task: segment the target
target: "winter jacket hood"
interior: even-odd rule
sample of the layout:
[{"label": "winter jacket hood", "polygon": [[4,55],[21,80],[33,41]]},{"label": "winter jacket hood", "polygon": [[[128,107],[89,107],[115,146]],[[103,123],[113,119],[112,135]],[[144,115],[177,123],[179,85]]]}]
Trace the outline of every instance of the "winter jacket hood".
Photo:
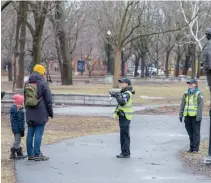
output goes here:
[{"label": "winter jacket hood", "polygon": [[39,73],[35,72],[33,72],[30,76],[28,80],[29,83],[35,83],[40,81],[44,81],[44,79]]}]

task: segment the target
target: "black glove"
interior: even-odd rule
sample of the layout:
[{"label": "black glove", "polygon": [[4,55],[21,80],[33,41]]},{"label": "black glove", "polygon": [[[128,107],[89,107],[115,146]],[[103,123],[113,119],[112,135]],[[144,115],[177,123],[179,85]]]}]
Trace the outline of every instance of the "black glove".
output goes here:
[{"label": "black glove", "polygon": [[24,131],[21,131],[20,133],[21,137],[24,137]]},{"label": "black glove", "polygon": [[179,117],[180,122],[184,122],[182,121],[183,119],[183,117]]},{"label": "black glove", "polygon": [[50,119],[53,119],[53,114],[54,113],[47,115],[52,118]]},{"label": "black glove", "polygon": [[117,95],[117,93],[113,92],[110,93],[111,97],[116,97]]}]

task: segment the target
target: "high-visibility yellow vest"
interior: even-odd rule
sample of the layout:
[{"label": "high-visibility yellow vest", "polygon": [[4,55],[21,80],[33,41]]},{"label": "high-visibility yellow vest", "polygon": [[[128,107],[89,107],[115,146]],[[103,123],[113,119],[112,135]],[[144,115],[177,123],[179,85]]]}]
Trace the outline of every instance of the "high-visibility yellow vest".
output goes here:
[{"label": "high-visibility yellow vest", "polygon": [[187,94],[185,98],[185,104],[184,111],[183,113],[184,117],[189,116],[195,116],[197,115],[198,105],[198,94],[201,92],[199,91],[194,94],[196,95],[192,94],[194,95],[188,95],[186,91],[186,95]]},{"label": "high-visibility yellow vest", "polygon": [[115,110],[114,113],[114,118],[119,118],[118,114],[116,113],[120,110],[122,110],[125,114],[126,119],[131,120],[132,120],[132,112],[133,114],[132,107],[132,93],[129,91],[124,92],[127,93],[130,95],[130,98],[127,103],[123,106],[118,105]]}]

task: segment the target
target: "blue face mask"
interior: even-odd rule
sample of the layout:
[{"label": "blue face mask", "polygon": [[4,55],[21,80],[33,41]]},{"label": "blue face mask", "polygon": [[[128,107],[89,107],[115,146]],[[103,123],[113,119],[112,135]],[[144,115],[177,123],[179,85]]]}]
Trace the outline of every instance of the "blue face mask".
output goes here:
[{"label": "blue face mask", "polygon": [[195,89],[190,89],[190,92],[194,92]]}]

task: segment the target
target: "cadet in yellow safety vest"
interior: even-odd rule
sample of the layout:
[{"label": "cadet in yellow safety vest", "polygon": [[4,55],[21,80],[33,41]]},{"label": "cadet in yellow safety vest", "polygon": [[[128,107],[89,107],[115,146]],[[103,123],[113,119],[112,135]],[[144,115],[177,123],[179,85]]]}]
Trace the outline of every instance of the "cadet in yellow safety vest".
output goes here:
[{"label": "cadet in yellow safety vest", "polygon": [[120,133],[121,153],[115,157],[120,158],[129,158],[130,156],[130,135],[129,131],[130,123],[132,119],[132,94],[135,94],[135,92],[132,87],[131,82],[130,80],[126,78],[123,78],[119,80],[120,87],[122,88],[120,92],[116,93],[111,93],[111,97],[115,97],[117,101],[118,104],[114,112],[114,116],[115,118],[119,118]]},{"label": "cadet in yellow safety vest", "polygon": [[193,79],[186,83],[190,86],[189,87],[188,89],[184,94],[181,103],[179,116],[180,122],[182,122],[184,116],[185,127],[189,136],[190,142],[190,148],[189,148],[188,152],[192,153],[196,153],[199,151],[200,141],[200,130],[202,117],[203,111],[203,96],[199,89],[197,80],[195,79]]}]

